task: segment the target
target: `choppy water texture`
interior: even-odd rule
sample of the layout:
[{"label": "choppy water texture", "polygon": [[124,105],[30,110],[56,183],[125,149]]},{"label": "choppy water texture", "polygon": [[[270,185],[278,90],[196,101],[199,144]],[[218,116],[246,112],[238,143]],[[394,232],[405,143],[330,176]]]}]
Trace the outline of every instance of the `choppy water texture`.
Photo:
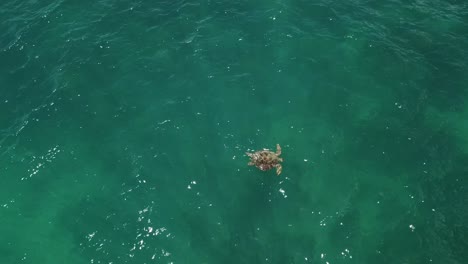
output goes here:
[{"label": "choppy water texture", "polygon": [[[43,1],[5,0],[0,5],[0,263],[237,263],[468,263],[468,189],[468,113],[467,98],[468,76],[468,7],[466,1],[109,1],[47,0]],[[246,150],[272,148],[278,143],[283,146],[283,173],[278,178],[273,171],[263,172],[247,166]]]}]

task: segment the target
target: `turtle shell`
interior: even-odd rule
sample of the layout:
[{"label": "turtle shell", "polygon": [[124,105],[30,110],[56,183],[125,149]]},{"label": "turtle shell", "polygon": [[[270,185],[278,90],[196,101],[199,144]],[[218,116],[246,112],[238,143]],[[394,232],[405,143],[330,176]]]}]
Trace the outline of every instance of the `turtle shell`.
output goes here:
[{"label": "turtle shell", "polygon": [[258,157],[257,163],[266,164],[274,164],[278,162],[278,159],[275,153],[268,151],[261,151],[259,154],[259,159]]}]

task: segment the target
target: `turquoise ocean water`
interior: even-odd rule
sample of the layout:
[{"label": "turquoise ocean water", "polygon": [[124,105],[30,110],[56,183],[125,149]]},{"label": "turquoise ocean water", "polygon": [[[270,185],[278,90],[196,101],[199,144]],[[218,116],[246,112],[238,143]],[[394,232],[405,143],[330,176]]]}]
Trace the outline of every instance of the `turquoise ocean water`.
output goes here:
[{"label": "turquoise ocean water", "polygon": [[[468,4],[464,1],[357,1],[219,1],[3,0],[0,5],[0,263],[69,264],[98,263],[106,264],[135,263],[318,263],[329,264],[352,263],[468,263],[468,102]],[[274,147],[278,143],[283,147],[283,173],[279,176],[247,166],[246,151]]]}]

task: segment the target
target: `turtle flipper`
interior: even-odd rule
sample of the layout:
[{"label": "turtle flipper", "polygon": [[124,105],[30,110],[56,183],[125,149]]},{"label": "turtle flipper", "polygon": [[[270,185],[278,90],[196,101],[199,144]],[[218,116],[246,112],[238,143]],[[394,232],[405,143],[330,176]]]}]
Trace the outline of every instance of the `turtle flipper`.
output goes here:
[{"label": "turtle flipper", "polygon": [[280,164],[276,164],[275,167],[276,167],[276,171],[277,175],[280,175],[282,171],[282,165]]},{"label": "turtle flipper", "polygon": [[251,166],[256,165],[252,162],[249,162],[248,165]]},{"label": "turtle flipper", "polygon": [[281,155],[281,148],[279,144],[277,144],[276,147],[276,153],[277,155]]}]

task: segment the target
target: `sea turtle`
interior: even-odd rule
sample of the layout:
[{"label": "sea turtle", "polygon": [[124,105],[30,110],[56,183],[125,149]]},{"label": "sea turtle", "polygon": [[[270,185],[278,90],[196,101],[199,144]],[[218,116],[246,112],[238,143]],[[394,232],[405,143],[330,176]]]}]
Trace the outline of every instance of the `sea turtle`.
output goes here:
[{"label": "sea turtle", "polygon": [[276,172],[278,176],[281,173],[282,169],[282,165],[279,163],[283,161],[284,160],[278,156],[281,154],[281,148],[279,144],[277,144],[276,147],[276,152],[273,152],[267,149],[260,150],[253,153],[246,152],[246,153],[250,158],[250,162],[247,164],[250,166],[255,166],[260,169],[260,170],[265,171],[269,170],[273,168],[276,168]]}]

